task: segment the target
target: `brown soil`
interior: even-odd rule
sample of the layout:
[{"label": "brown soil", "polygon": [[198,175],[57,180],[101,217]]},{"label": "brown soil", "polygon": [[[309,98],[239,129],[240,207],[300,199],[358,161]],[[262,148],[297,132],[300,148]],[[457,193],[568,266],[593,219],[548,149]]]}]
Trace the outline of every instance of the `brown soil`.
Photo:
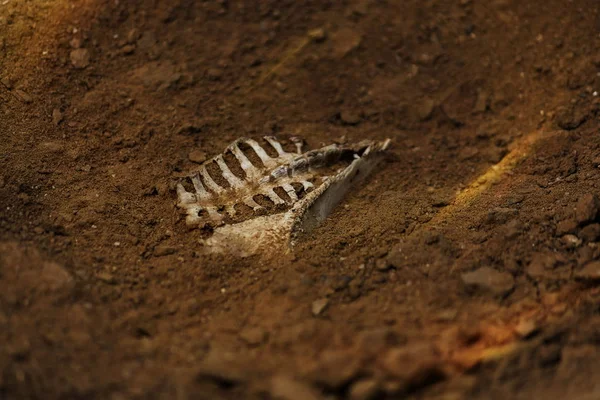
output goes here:
[{"label": "brown soil", "polygon": [[[422,399],[589,399],[600,398],[600,203],[600,142],[598,116],[600,109],[600,6],[596,0],[383,1],[71,0],[3,0],[0,5],[0,398],[333,399],[417,398]],[[299,135],[313,147],[336,142],[391,138],[394,142],[386,163],[289,254],[269,254],[244,259],[202,255],[197,244],[201,232],[188,230],[175,204],[174,181],[240,136],[260,137],[265,134]]]}]

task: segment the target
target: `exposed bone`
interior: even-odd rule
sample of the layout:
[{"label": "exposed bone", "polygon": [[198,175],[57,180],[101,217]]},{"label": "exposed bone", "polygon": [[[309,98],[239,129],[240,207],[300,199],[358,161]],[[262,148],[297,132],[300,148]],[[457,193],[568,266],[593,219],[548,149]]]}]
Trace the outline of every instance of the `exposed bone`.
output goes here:
[{"label": "exposed bone", "polygon": [[[187,212],[186,223],[191,226],[201,226],[207,223],[218,224],[211,237],[200,241],[208,252],[230,252],[244,257],[255,253],[265,246],[280,246],[293,245],[299,233],[309,231],[323,221],[357,181],[365,177],[374,169],[382,154],[389,146],[389,139],[383,142],[363,141],[353,146],[345,145],[331,145],[301,154],[303,141],[293,138],[298,154],[286,152],[280,142],[274,137],[264,137],[266,141],[277,151],[278,157],[270,157],[256,140],[244,138],[236,140],[226,150],[232,152],[246,176],[243,180],[234,174],[224,160],[223,155],[219,155],[203,163],[197,172],[188,177],[194,188],[194,193],[189,193],[181,183],[177,184],[178,206]],[[253,210],[254,216],[229,224],[224,215],[238,219],[235,208],[236,204],[244,204]],[[253,165],[239,147],[240,141],[248,144],[262,161],[264,168],[259,168]],[[228,188],[221,187],[209,174],[206,166],[214,162],[218,167],[222,176],[229,184]],[[275,209],[265,209],[252,198],[259,194],[267,197],[273,202]],[[330,177],[319,171],[324,167],[329,168],[329,175],[336,163],[343,163],[342,167]],[[282,188],[290,199],[283,198],[276,192],[276,188]],[[303,189],[297,193],[292,184],[301,184]],[[270,212],[272,215],[258,215]]]}]

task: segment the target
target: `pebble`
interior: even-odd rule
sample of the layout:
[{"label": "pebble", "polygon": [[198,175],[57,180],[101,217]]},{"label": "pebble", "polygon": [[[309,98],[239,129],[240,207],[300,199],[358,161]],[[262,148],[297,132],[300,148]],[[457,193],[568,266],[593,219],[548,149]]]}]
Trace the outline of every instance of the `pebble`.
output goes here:
[{"label": "pebble", "polygon": [[519,322],[515,328],[515,332],[522,338],[528,338],[532,336],[538,331],[538,327],[535,321],[531,319],[527,319],[529,320],[523,320]]},{"label": "pebble", "polygon": [[436,104],[434,100],[428,97],[427,97],[417,106],[416,113],[420,121],[425,121],[430,119],[436,106]]},{"label": "pebble", "polygon": [[204,151],[195,149],[191,151],[188,156],[189,160],[192,162],[200,164],[206,161],[207,157],[206,153]]},{"label": "pebble", "polygon": [[313,315],[316,316],[321,315],[328,305],[328,299],[324,298],[321,299],[313,301],[311,308],[312,312]]},{"label": "pebble", "polygon": [[579,247],[582,243],[582,240],[576,236],[572,234],[567,234],[562,237],[561,240],[566,246],[568,248],[575,248]]},{"label": "pebble", "polygon": [[130,44],[123,46],[119,51],[118,53],[124,55],[128,55],[133,54],[137,46]]},{"label": "pebble", "polygon": [[61,111],[57,108],[54,108],[52,112],[52,120],[54,125],[57,126],[58,126],[63,119],[63,115]]},{"label": "pebble", "polygon": [[78,69],[82,69],[88,66],[90,62],[90,55],[88,50],[84,48],[78,48],[71,51],[70,55],[70,59],[73,66]]},{"label": "pebble", "polygon": [[313,41],[318,43],[322,42],[327,38],[327,34],[325,30],[322,28],[315,28],[317,29],[313,29],[308,32],[308,37]]},{"label": "pebble", "polygon": [[579,280],[588,281],[596,281],[594,282],[600,281],[600,261],[592,261],[584,266],[583,268],[575,273],[575,278]]},{"label": "pebble", "polygon": [[221,79],[223,75],[223,71],[221,69],[217,68],[209,68],[208,70],[207,68],[206,74],[209,79],[215,81],[217,81]]},{"label": "pebble", "polygon": [[594,220],[595,220],[599,213],[600,209],[600,200],[594,194],[588,193],[581,197],[576,204],[575,209],[575,217],[576,221],[580,224],[585,224]]},{"label": "pebble", "polygon": [[348,396],[349,400],[374,400],[381,392],[381,387],[378,381],[374,379],[364,379],[353,383],[349,390]]},{"label": "pebble", "polygon": [[482,267],[474,271],[462,274],[461,278],[464,284],[470,289],[485,291],[497,296],[503,296],[510,292],[514,287],[514,279],[512,275],[506,272],[501,272],[486,266],[487,267]]},{"label": "pebble", "polygon": [[267,340],[268,334],[265,330],[260,327],[245,327],[239,334],[240,338],[247,344],[250,346],[257,346],[263,343]]},{"label": "pebble", "polygon": [[595,223],[586,226],[581,229],[578,234],[579,238],[586,242],[595,242],[599,240],[600,238],[600,224]]},{"label": "pebble", "polygon": [[316,390],[307,384],[304,383],[287,376],[279,375],[272,378],[271,383],[270,394],[274,399],[283,400],[319,400],[323,398]]},{"label": "pebble", "polygon": [[166,244],[157,245],[153,252],[153,255],[157,257],[165,256],[169,255],[174,254],[177,252],[177,248],[171,245]]},{"label": "pebble", "polygon": [[107,272],[101,272],[96,275],[97,279],[103,282],[111,285],[116,283],[116,280],[113,275]]},{"label": "pebble", "polygon": [[353,111],[349,110],[342,110],[340,114],[340,118],[343,123],[347,125],[355,125],[359,124],[361,120],[361,116],[357,113]]},{"label": "pebble", "polygon": [[332,53],[335,58],[342,58],[351,52],[359,47],[362,41],[362,35],[354,29],[348,28],[343,28],[338,31],[332,35]]}]

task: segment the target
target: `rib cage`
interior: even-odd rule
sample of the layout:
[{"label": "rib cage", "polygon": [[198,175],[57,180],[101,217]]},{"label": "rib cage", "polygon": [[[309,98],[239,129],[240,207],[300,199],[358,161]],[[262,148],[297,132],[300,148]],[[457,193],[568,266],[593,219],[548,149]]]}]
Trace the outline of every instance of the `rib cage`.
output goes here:
[{"label": "rib cage", "polygon": [[[187,212],[186,222],[188,226],[204,226],[208,224],[215,228],[213,236],[203,241],[207,245],[223,250],[231,246],[228,242],[237,242],[236,248],[252,248],[252,251],[241,250],[240,254],[250,254],[256,251],[261,242],[274,242],[285,236],[290,240],[293,226],[297,225],[300,230],[313,226],[323,219],[340,200],[361,173],[361,178],[372,170],[377,161],[373,156],[387,150],[389,139],[383,142],[364,141],[352,146],[334,144],[303,153],[302,140],[291,138],[296,152],[285,151],[281,142],[272,136],[264,136],[265,146],[272,147],[270,156],[269,151],[255,140],[241,137],[226,148],[225,152],[206,161],[195,172],[177,184],[178,206]],[[253,151],[254,156],[243,150],[244,145]],[[233,156],[227,162],[225,157],[228,153]],[[243,178],[236,173],[243,170]],[[252,212],[243,212],[244,207]]]}]

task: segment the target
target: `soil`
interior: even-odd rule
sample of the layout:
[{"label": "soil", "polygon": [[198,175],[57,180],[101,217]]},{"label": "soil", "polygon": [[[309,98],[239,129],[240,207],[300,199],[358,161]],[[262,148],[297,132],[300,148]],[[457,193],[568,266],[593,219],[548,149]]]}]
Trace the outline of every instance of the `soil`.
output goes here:
[{"label": "soil", "polygon": [[[594,0],[393,1],[377,0],[324,1],[130,0],[0,0],[0,397],[8,399],[110,398],[221,399],[580,399],[600,398],[600,142],[598,116],[600,109],[600,4]],[[287,255],[270,252],[247,258],[204,254],[198,246],[199,230],[188,230],[176,205],[176,180],[241,136],[258,138],[265,134],[302,136],[312,148],[333,143],[393,139],[388,158],[373,176],[349,195],[324,224],[302,238]]]}]

